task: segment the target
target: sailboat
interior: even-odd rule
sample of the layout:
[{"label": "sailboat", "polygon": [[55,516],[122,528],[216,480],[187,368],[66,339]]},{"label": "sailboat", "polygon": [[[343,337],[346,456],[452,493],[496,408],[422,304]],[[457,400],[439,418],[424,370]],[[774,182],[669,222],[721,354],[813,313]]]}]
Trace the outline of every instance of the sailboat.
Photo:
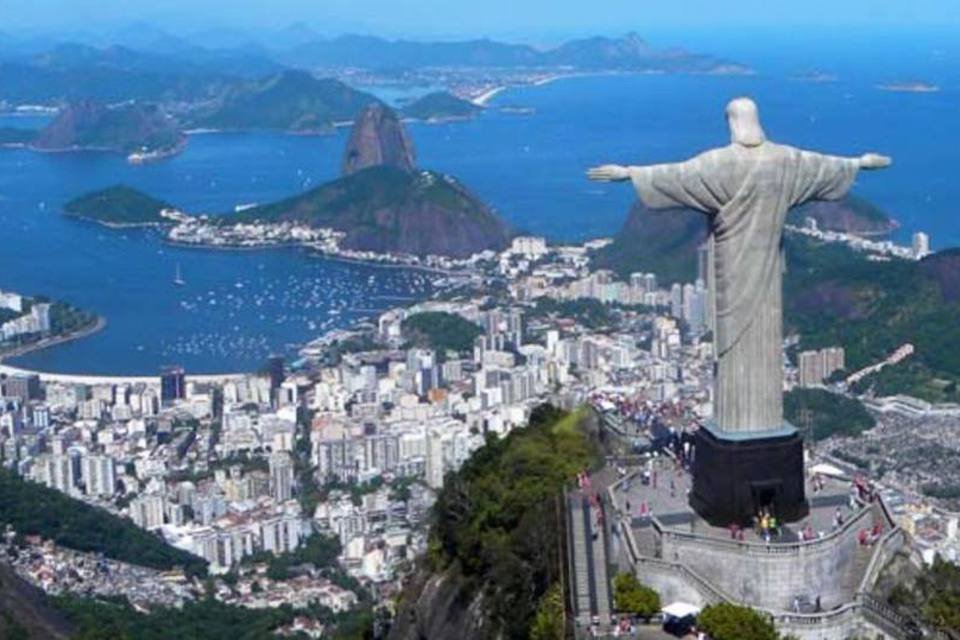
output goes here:
[{"label": "sailboat", "polygon": [[174,277],[173,283],[177,286],[183,286],[187,283],[183,279],[181,275],[180,265],[181,264],[177,263],[176,268],[175,279]]}]

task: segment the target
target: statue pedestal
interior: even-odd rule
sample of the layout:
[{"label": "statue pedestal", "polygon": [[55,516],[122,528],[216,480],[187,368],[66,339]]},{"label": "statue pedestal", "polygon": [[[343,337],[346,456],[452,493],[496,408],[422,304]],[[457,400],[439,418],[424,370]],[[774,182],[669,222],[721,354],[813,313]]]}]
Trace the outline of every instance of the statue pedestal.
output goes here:
[{"label": "statue pedestal", "polygon": [[736,522],[745,526],[751,525],[753,518],[764,506],[783,523],[795,522],[807,516],[810,509],[805,497],[805,483],[802,438],[792,425],[786,424],[782,429],[768,432],[744,434],[722,432],[713,427],[701,427],[695,437],[694,479],[690,500],[691,507],[711,525],[724,527]]}]

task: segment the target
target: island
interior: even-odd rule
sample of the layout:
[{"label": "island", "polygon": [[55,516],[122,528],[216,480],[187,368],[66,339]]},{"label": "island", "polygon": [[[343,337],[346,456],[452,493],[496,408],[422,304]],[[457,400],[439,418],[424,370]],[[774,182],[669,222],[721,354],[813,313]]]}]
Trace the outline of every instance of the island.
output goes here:
[{"label": "island", "polygon": [[56,118],[29,141],[29,147],[37,151],[54,152],[81,151],[106,151],[126,154],[131,162],[145,162],[175,155],[186,147],[186,137],[175,122],[159,105],[134,102],[111,106],[89,101],[85,101],[69,105],[60,111]]},{"label": "island", "polygon": [[906,81],[904,82],[894,82],[877,85],[877,88],[884,91],[908,93],[935,93],[940,91],[940,86],[922,81]]},{"label": "island", "polygon": [[64,213],[69,216],[92,221],[114,228],[131,227],[154,226],[174,223],[171,217],[162,215],[166,211],[170,211],[175,208],[168,203],[157,199],[135,189],[122,185],[116,185],[80,196],[71,200],[64,205]]},{"label": "island", "polygon": [[401,109],[401,114],[406,118],[431,122],[441,122],[470,119],[474,117],[483,111],[483,107],[473,102],[458,97],[447,91],[432,92],[421,97],[408,104]]}]

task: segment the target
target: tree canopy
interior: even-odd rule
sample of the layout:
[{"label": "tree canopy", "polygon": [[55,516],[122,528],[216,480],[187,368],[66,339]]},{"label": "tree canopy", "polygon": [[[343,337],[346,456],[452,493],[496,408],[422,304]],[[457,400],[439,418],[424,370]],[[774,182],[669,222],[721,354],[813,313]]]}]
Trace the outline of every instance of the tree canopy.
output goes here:
[{"label": "tree canopy", "polygon": [[714,640],[780,640],[780,636],[771,620],[753,609],[728,603],[721,603],[706,607],[697,618],[697,626]]},{"label": "tree canopy", "polygon": [[617,611],[628,613],[648,619],[661,610],[661,602],[659,594],[651,588],[640,583],[635,574],[628,571],[617,575],[614,579],[613,585],[614,589],[614,600]]}]

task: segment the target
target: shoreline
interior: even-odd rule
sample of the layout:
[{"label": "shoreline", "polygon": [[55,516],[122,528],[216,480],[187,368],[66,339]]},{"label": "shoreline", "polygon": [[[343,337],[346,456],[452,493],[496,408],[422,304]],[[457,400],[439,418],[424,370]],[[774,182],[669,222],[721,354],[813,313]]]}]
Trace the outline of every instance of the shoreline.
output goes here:
[{"label": "shoreline", "polygon": [[93,335],[99,332],[105,328],[107,324],[106,318],[98,315],[95,322],[91,325],[66,334],[48,337],[39,341],[15,347],[7,351],[0,351],[0,366],[6,360],[10,358],[18,358],[33,352],[38,351]]}]

